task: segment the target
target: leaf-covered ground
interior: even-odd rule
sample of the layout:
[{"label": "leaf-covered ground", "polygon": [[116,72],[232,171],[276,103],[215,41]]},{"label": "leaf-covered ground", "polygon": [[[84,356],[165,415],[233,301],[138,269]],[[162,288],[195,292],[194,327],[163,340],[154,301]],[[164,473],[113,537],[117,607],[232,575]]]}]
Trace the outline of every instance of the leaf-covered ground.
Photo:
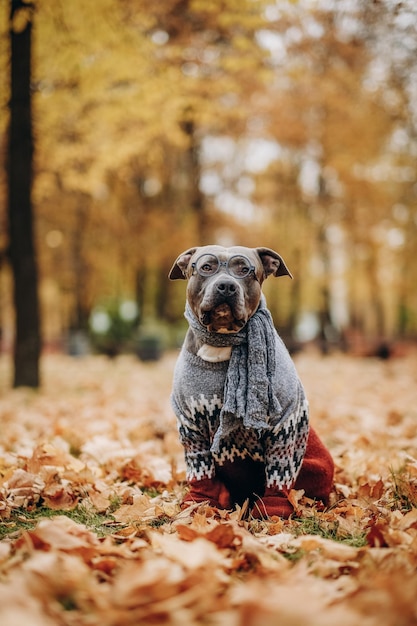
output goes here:
[{"label": "leaf-covered ground", "polygon": [[405,626],[417,624],[417,354],[385,361],[333,355],[323,358],[308,352],[298,355],[295,361],[310,399],[312,421],[332,451],[337,464],[336,485],[329,509],[320,511],[298,491],[291,494],[297,510],[292,520],[246,520],[244,511],[219,512],[203,504],[194,510],[181,512],[178,505],[184,492],[184,463],[169,399],[174,354],[148,366],[126,356],[112,361],[96,357],[81,360],[49,355],[43,364],[45,386],[41,392],[8,389],[8,363],[0,361],[0,621],[2,626],[30,625],[109,626],[139,625],[288,626]]}]

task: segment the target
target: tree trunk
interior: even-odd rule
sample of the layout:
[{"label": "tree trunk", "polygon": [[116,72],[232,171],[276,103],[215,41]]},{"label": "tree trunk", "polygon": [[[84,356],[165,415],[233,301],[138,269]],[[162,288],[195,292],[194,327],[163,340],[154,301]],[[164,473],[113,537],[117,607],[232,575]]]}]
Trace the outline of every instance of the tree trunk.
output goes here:
[{"label": "tree trunk", "polygon": [[31,41],[33,6],[21,0],[11,0],[10,9],[11,77],[10,118],[8,156],[8,207],[9,229],[9,251],[14,283],[15,333],[14,360],[14,386],[39,387],[39,360],[41,347],[37,268],[34,244],[32,204],[31,200],[33,143],[31,111]]},{"label": "tree trunk", "polygon": [[76,220],[72,243],[72,262],[75,276],[74,283],[75,307],[72,322],[72,329],[79,331],[87,331],[89,315],[90,311],[87,305],[86,288],[88,269],[83,254],[83,236],[87,229],[88,215],[88,198],[83,194],[77,194],[76,199],[75,219]]},{"label": "tree trunk", "polygon": [[182,122],[182,127],[189,140],[188,155],[188,162],[190,185],[190,203],[196,219],[199,238],[199,245],[205,245],[210,243],[210,228],[203,195],[199,187],[201,174],[200,153],[200,147],[197,138],[195,124],[191,118]]}]

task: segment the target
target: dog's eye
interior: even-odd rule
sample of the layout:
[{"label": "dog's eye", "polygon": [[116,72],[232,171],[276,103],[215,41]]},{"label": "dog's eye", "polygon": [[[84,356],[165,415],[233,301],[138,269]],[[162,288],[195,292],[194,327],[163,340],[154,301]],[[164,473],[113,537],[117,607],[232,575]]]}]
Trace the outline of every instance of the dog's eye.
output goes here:
[{"label": "dog's eye", "polygon": [[248,266],[244,265],[240,265],[236,267],[234,267],[234,271],[235,273],[241,275],[239,276],[244,276],[248,274],[250,270],[250,269]]},{"label": "dog's eye", "polygon": [[231,274],[237,278],[243,278],[247,276],[251,272],[252,268],[249,261],[246,257],[235,256],[230,259],[229,264],[229,270]]},{"label": "dog's eye", "polygon": [[197,270],[200,275],[205,276],[209,276],[217,272],[219,266],[219,262],[217,258],[213,255],[203,255],[197,262]]}]

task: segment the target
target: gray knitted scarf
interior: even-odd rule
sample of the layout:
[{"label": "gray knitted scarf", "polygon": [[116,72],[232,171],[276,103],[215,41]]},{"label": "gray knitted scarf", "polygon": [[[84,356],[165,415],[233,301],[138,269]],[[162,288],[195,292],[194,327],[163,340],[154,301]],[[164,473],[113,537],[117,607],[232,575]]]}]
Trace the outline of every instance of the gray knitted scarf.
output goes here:
[{"label": "gray knitted scarf", "polygon": [[274,324],[270,313],[263,295],[258,309],[242,330],[236,333],[222,334],[208,331],[198,320],[187,303],[185,313],[186,318],[197,337],[205,343],[216,347],[233,346],[225,383],[223,405],[220,415],[220,424],[214,438],[211,451],[219,452],[221,440],[226,437],[242,423],[247,428],[255,429],[260,433],[269,428],[266,417],[276,418],[282,414],[282,408],[274,393],[274,384],[276,369],[276,340]]}]

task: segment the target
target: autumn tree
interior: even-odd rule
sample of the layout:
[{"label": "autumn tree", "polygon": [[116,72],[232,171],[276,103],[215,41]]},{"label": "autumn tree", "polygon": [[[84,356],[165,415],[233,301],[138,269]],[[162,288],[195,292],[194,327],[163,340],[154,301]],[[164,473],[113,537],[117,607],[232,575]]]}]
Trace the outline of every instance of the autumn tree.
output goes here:
[{"label": "autumn tree", "polygon": [[[295,309],[319,311],[323,327],[335,323],[341,329],[351,324],[367,335],[393,337],[399,328],[395,318],[395,307],[399,308],[399,282],[405,283],[396,272],[398,259],[408,254],[403,243],[414,230],[411,223],[406,235],[399,220],[411,217],[415,200],[405,176],[415,179],[409,170],[404,168],[405,150],[399,167],[398,140],[402,137],[411,150],[413,138],[412,105],[407,101],[414,64],[408,50],[415,39],[412,29],[414,9],[377,3],[371,6],[364,3],[349,7],[313,7],[298,12],[291,3],[282,3],[277,11],[270,11],[271,20],[264,38],[271,51],[270,63],[274,68],[276,79],[269,89],[269,99],[260,100],[266,135],[280,146],[281,156],[270,168],[267,187],[264,176],[256,188],[259,200],[268,204],[273,185],[278,202],[271,212],[277,238],[284,231],[298,264],[301,293],[294,292]],[[412,297],[412,289],[402,286],[402,293]],[[395,55],[390,52],[400,47],[403,53]],[[386,46],[387,35],[392,41],[392,46]],[[405,34],[407,45],[401,43]]]},{"label": "autumn tree", "polygon": [[[66,241],[74,226],[72,210],[51,214],[55,199],[83,194],[88,217],[84,228],[76,233],[79,252],[84,258],[83,280],[91,284],[84,292],[82,307],[76,303],[75,309],[87,309],[103,292],[121,294],[137,283],[147,311],[169,316],[169,299],[162,297],[166,290],[166,275],[173,257],[183,247],[212,238],[222,219],[201,191],[200,141],[210,133],[230,133],[235,135],[244,132],[248,94],[260,85],[257,69],[264,53],[255,42],[254,32],[262,20],[259,12],[261,3],[255,9],[250,1],[238,4],[233,2],[211,3],[169,1],[152,7],[146,2],[131,0],[119,3],[105,0],[98,15],[84,3],[78,13],[65,5],[43,2],[38,14],[37,29],[35,106],[41,139],[38,152],[36,192],[39,208],[40,232],[46,237],[49,229],[64,233],[60,250],[71,253]],[[44,250],[41,254],[53,272],[56,265],[49,260],[59,255],[59,250]],[[89,279],[89,261],[94,256],[92,263],[101,280]],[[70,292],[79,293],[74,275]],[[52,41],[55,53],[51,60],[50,49]]]},{"label": "autumn tree", "polygon": [[[267,282],[268,300],[279,324],[290,332],[304,312],[320,313],[325,325],[343,309],[342,324],[355,322],[366,333],[412,332],[417,305],[412,287],[415,276],[415,181],[413,91],[414,77],[412,13],[408,3],[357,3],[322,7],[299,2],[169,0],[151,5],[146,0],[101,0],[99,12],[91,3],[39,1],[35,26],[32,89],[37,141],[34,187],[44,329],[51,329],[51,318],[59,312],[62,328],[86,325],[92,305],[137,294],[145,317],[182,320],[183,286],[167,282],[166,275],[173,258],[183,248],[212,239],[278,248],[287,259],[297,279],[280,284],[279,290]],[[263,152],[272,146],[275,157],[263,161]],[[258,141],[261,147],[247,155]],[[231,148],[221,155],[224,143]],[[393,45],[383,46],[388,36]]]}]

